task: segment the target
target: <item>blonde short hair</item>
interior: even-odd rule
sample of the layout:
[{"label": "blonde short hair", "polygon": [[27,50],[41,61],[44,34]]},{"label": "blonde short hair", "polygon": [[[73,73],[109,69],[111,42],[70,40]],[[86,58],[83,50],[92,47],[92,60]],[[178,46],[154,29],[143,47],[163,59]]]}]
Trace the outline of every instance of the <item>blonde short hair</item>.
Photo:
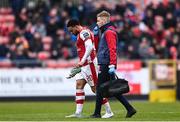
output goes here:
[{"label": "blonde short hair", "polygon": [[97,17],[103,17],[107,18],[108,21],[110,21],[110,13],[104,10],[98,14],[97,13]]}]

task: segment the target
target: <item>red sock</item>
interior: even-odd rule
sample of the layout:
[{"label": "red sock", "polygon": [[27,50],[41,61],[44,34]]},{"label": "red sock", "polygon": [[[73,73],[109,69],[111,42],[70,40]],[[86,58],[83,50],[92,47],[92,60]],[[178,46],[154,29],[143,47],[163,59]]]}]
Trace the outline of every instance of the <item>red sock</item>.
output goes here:
[{"label": "red sock", "polygon": [[80,114],[82,112],[84,100],[85,100],[85,94],[83,89],[77,89],[76,92],[76,112],[74,112]]},{"label": "red sock", "polygon": [[104,105],[105,104],[109,101],[108,100],[107,98],[103,98],[102,104]]}]

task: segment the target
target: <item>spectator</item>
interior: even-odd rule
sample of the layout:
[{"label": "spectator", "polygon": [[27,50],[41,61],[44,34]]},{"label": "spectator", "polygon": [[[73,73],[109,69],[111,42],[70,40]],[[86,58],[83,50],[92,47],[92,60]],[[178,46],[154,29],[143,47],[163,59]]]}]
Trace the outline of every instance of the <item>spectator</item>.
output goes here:
[{"label": "spectator", "polygon": [[165,29],[174,28],[176,25],[176,19],[177,18],[173,17],[173,13],[169,12],[166,14],[166,18],[164,24]]},{"label": "spectator", "polygon": [[46,36],[46,32],[47,34],[45,26],[42,20],[40,18],[36,21],[38,22],[33,26],[34,32],[38,32],[41,36],[42,37]]},{"label": "spectator", "polygon": [[28,9],[24,8],[22,9],[21,10],[21,11],[19,15],[17,15],[16,22],[16,23],[20,28],[21,29],[23,30],[26,26],[27,22],[28,24],[27,10]]},{"label": "spectator", "polygon": [[150,44],[148,42],[147,38],[144,37],[142,40],[142,42],[140,44],[139,51],[138,49],[139,54],[142,59],[147,59],[148,57],[148,49],[150,48]]},{"label": "spectator", "polygon": [[127,58],[130,59],[139,59],[140,58],[139,54],[137,50],[135,50],[134,46],[130,45],[128,47],[128,51],[127,55],[128,53]]},{"label": "spectator", "polygon": [[60,17],[58,16],[58,12],[57,8],[52,8],[50,11],[48,16],[47,17],[47,24],[46,28],[47,30],[47,34],[48,36],[52,36],[54,39],[57,29],[58,31],[58,27],[60,22]]},{"label": "spectator", "polygon": [[151,29],[152,29],[154,22],[153,15],[153,11],[151,9],[147,9],[145,12],[145,17],[144,15],[143,22]]},{"label": "spectator", "polygon": [[0,37],[0,60],[3,59],[4,59],[8,58],[9,50],[9,49],[5,43],[5,40],[8,39],[4,37]]},{"label": "spectator", "polygon": [[149,47],[148,50],[148,54],[147,59],[158,59],[158,57],[155,53],[155,51],[153,47]]},{"label": "spectator", "polygon": [[18,15],[18,12],[19,14],[24,5],[25,1],[26,0],[9,0],[9,4],[10,3],[12,8],[15,15]]}]

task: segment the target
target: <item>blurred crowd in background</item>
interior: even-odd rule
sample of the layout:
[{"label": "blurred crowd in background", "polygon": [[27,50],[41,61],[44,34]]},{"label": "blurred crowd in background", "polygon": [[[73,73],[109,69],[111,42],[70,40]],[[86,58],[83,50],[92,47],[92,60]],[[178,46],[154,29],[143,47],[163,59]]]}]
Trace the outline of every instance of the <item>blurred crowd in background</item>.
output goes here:
[{"label": "blurred crowd in background", "polygon": [[151,2],[143,7],[139,7],[134,2],[134,0],[84,0],[29,0],[9,0],[9,7],[0,7],[0,60],[6,59],[17,60],[27,60],[69,59],[77,58],[77,55],[74,38],[67,32],[66,23],[69,18],[76,18],[80,20],[81,24],[91,28],[92,29],[96,22],[96,14],[102,10],[108,10],[111,14],[111,21],[115,24],[119,38],[118,45],[118,54],[120,59],[140,59],[144,60],[149,59],[180,59],[180,1],[178,0],[171,1],[165,4],[161,2]]}]

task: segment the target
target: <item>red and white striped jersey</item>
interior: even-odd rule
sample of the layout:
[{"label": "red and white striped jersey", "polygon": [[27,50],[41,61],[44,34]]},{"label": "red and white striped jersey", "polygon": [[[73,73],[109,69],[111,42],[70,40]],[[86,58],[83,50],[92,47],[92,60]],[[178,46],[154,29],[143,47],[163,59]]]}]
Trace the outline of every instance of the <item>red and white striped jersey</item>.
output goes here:
[{"label": "red and white striped jersey", "polygon": [[[82,59],[84,55],[86,50],[85,43],[89,38],[92,42],[93,44],[94,37],[93,33],[88,29],[87,28],[83,28],[80,32],[77,37],[77,43],[76,41],[77,50],[80,61],[82,60],[80,59]],[[92,53],[91,51],[90,55],[86,60],[84,64],[85,65],[86,65],[90,62],[92,62],[95,58],[96,54],[95,53],[95,48],[93,48]]]}]

